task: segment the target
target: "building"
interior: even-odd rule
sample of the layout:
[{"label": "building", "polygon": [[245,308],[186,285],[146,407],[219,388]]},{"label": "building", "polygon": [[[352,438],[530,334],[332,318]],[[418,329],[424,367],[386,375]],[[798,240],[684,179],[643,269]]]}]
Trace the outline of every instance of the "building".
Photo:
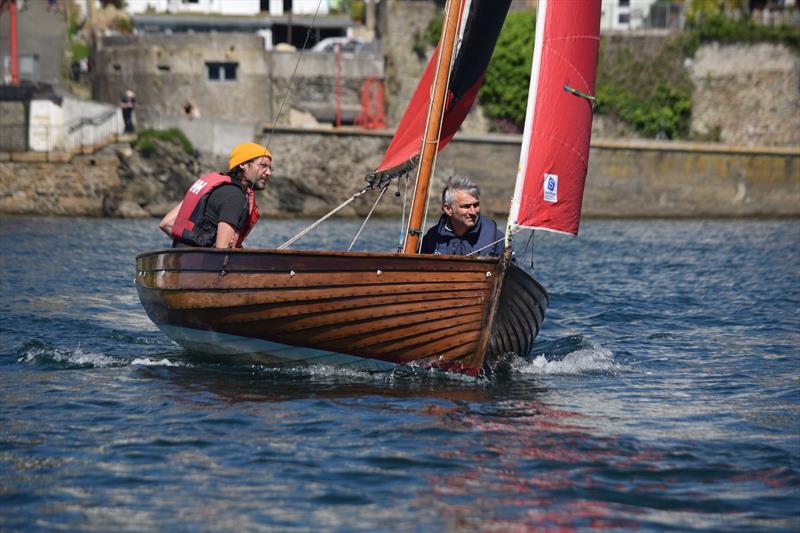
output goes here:
[{"label": "building", "polygon": [[235,122],[257,124],[277,122],[287,125],[291,109],[308,111],[319,118],[331,115],[335,100],[338,78],[342,105],[358,108],[361,88],[367,78],[383,79],[383,57],[378,53],[343,53],[338,63],[330,53],[304,53],[298,67],[299,52],[266,50],[264,38],[252,32],[211,32],[147,33],[128,36],[108,36],[100,38],[93,57],[92,94],[96,100],[114,103],[126,89],[135,90],[138,103],[137,116],[145,122],[156,117],[183,115],[183,105],[190,101],[204,117],[222,117]]},{"label": "building", "polygon": [[[62,59],[64,52],[64,44],[66,40],[64,14],[48,11],[46,2],[30,2],[25,5],[18,3],[17,10],[17,41],[19,77],[22,82],[42,82],[56,85],[60,83],[62,72]],[[0,12],[0,84],[7,84],[11,82],[11,71],[9,10],[5,6]]]},{"label": "building", "polygon": [[[333,0],[187,0],[125,0],[124,5],[125,10],[131,15],[144,14],[198,14],[232,16],[256,16],[262,14],[277,16],[285,15],[289,13],[300,15],[328,15],[332,8],[337,6],[342,2]],[[97,6],[100,0],[94,0]]]},{"label": "building", "polygon": [[649,22],[651,14],[651,9],[657,0],[602,0],[601,25],[601,31],[628,30],[634,30],[652,26]]}]

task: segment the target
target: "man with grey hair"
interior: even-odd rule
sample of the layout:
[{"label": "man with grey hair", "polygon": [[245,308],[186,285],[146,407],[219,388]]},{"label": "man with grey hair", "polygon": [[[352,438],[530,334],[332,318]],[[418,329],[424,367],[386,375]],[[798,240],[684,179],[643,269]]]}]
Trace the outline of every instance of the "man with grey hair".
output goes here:
[{"label": "man with grey hair", "polygon": [[422,241],[421,253],[453,255],[479,255],[500,256],[503,251],[504,234],[497,227],[496,222],[480,215],[480,191],[477,185],[467,177],[457,175],[449,178],[442,194],[442,215],[436,225],[428,230]]}]

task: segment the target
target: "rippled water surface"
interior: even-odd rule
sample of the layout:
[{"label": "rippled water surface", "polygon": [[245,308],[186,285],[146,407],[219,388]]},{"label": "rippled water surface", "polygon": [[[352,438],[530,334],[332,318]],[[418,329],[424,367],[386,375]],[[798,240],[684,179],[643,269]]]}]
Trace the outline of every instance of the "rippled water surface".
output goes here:
[{"label": "rippled water surface", "polygon": [[[257,366],[232,366],[194,359],[159,332],[142,311],[133,284],[135,253],[166,245],[153,220],[138,221],[4,217],[0,225],[0,530],[489,530],[576,528],[671,530],[800,530],[800,221],[585,221],[578,240],[538,233],[534,243],[536,276],[551,292],[550,308],[535,348],[489,380],[473,381],[408,370],[379,375],[324,368],[277,371]],[[360,222],[331,222],[299,243],[307,247],[345,248]],[[249,246],[276,246],[303,227],[308,221],[265,221],[254,230]],[[391,250],[397,238],[398,222],[380,221],[369,224],[359,250]],[[531,269],[531,255],[518,240],[518,263]]]}]

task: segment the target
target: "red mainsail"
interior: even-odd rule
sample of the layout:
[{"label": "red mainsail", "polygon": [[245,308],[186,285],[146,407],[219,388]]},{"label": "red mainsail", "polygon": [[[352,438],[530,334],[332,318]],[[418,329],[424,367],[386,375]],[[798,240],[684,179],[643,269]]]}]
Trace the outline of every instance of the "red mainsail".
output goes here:
[{"label": "red mainsail", "polygon": [[[442,149],[454,136],[473,104],[483,80],[485,72],[510,5],[510,0],[470,0],[463,3],[459,31],[460,38],[451,72],[438,150]],[[413,161],[420,153],[431,96],[431,88],[439,52],[437,47],[420,81],[382,161],[377,169],[378,173],[410,168],[414,165]]]},{"label": "red mainsail", "polygon": [[601,0],[539,0],[536,34],[528,106],[516,187],[509,219],[509,232],[521,227],[546,230],[575,235],[578,231],[588,162],[599,40]]}]

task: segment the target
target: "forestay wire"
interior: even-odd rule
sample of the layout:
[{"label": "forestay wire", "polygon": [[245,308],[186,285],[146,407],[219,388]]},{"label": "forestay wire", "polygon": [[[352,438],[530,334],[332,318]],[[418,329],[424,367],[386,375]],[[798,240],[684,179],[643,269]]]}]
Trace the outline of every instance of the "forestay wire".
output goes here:
[{"label": "forestay wire", "polygon": [[277,247],[278,250],[285,249],[311,231],[323,222],[357,198],[370,190],[369,185],[352,196],[347,200],[338,206],[309,226],[288,240],[288,241]]},{"label": "forestay wire", "polygon": [[[266,146],[269,147],[270,143],[283,112],[289,93],[290,93],[305,50],[308,43],[318,15],[322,0],[318,0],[318,2],[310,25],[307,31],[303,45],[299,52],[297,60],[286,90],[283,96],[278,112],[273,121],[273,124],[266,142]],[[324,216],[300,232],[278,247],[277,249],[285,249],[308,233],[358,197],[364,194],[373,187],[370,185],[358,192]],[[348,249],[352,248],[370,216],[368,215],[361,228]],[[385,191],[384,187],[375,204],[370,212],[370,215]]]},{"label": "forestay wire", "polygon": [[295,67],[286,90],[284,94],[277,114],[273,121],[272,127],[266,142],[266,147],[269,148],[271,140],[283,111],[289,93],[291,92],[294,80],[304,53],[305,49],[315,25],[315,24],[322,0],[318,0],[317,6],[308,29],[306,35],[302,48],[300,50]]},{"label": "forestay wire", "polygon": [[[405,235],[406,219],[407,201],[408,197],[408,189],[409,181],[408,172],[403,176],[405,179],[405,187],[403,195],[403,203],[402,214],[399,238],[399,243],[397,251],[400,252],[402,251],[404,242]],[[396,194],[399,196],[400,192],[399,191],[400,183],[398,178],[397,186],[398,184],[398,190]]]},{"label": "forestay wire", "polygon": [[[533,247],[535,231],[532,230],[529,238],[526,244],[525,249],[526,250],[530,249],[531,253],[531,270],[535,270],[534,259]],[[506,238],[505,236],[502,238],[494,241],[482,247],[465,255],[470,256],[476,255],[480,252],[495,245],[500,242],[504,241]],[[509,243],[510,241],[510,237],[515,234],[520,232],[522,228],[519,228],[515,231],[509,231]]]},{"label": "forestay wire", "polygon": [[347,250],[349,252],[352,248],[360,236],[369,219],[388,188],[389,184],[384,186],[373,204],[371,209],[365,218],[364,221],[356,234]]},{"label": "forestay wire", "polygon": [[[354,200],[377,186],[381,187],[381,191],[349,247],[347,251],[350,251],[361,234],[369,219],[389,186],[391,179],[386,180],[382,175],[378,185],[371,178],[369,185],[332,210],[327,214],[297,234],[281,245],[277,249],[285,249],[308,233]],[[287,101],[288,95],[291,91],[305,49],[315,25],[322,0],[318,0],[317,6],[308,29],[302,48],[299,53],[297,61],[275,118],[265,145],[269,147],[272,138]],[[405,198],[404,196],[403,218],[405,218]],[[406,197],[408,186],[408,178],[406,174]]]}]

